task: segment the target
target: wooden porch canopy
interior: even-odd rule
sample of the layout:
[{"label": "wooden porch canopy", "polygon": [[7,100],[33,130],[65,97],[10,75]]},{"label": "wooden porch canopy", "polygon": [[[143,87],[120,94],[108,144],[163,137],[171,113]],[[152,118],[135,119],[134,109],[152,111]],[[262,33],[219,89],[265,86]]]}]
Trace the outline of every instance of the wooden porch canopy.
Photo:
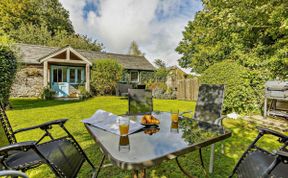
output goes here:
[{"label": "wooden porch canopy", "polygon": [[79,53],[70,46],[65,46],[67,47],[62,48],[51,53],[50,54],[39,59],[39,62],[44,65],[43,66],[44,76],[43,74],[44,82],[44,87],[47,87],[48,85],[48,78],[49,74],[48,63],[58,64],[60,65],[61,64],[79,66],[85,66],[86,70],[86,80],[85,87],[87,91],[90,91],[90,66],[92,66],[92,62],[90,61],[85,57]]}]

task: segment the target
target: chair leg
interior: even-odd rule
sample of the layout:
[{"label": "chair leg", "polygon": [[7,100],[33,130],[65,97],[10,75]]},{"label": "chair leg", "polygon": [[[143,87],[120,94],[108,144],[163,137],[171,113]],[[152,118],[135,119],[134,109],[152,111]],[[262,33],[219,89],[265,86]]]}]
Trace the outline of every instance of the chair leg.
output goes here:
[{"label": "chair leg", "polygon": [[201,165],[203,168],[204,170],[205,168],[203,160],[202,151],[200,147],[199,151],[199,155],[201,163]]},{"label": "chair leg", "polygon": [[102,159],[98,167],[96,174],[93,174],[93,178],[97,178],[99,174],[105,159],[106,158],[104,154],[102,158]]},{"label": "chair leg", "polygon": [[210,159],[209,166],[209,173],[213,173],[214,162],[215,148],[215,144],[212,144],[211,147]]}]

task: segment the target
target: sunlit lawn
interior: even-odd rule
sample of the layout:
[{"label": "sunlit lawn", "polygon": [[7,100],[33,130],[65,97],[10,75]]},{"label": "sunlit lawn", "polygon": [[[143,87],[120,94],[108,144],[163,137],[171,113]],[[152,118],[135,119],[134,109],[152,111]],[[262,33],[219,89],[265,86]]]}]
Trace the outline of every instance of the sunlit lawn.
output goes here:
[{"label": "sunlit lawn", "polygon": [[[127,107],[128,103],[126,99],[122,99],[118,97],[107,96],[105,97],[96,97],[83,102],[71,101],[45,101],[34,99],[12,99],[13,110],[7,112],[14,130],[21,128],[26,127],[61,118],[68,118],[69,120],[66,125],[68,129],[80,144],[96,167],[102,155],[98,147],[87,132],[84,126],[80,121],[91,116],[97,109],[101,109],[118,114],[123,114],[127,112]],[[257,133],[254,125],[250,125],[242,120],[236,120],[226,119],[224,123],[226,128],[232,129],[233,136],[223,142],[225,147],[225,154],[221,154],[220,148],[220,144],[216,144],[215,170],[213,175],[208,175],[211,177],[223,178],[228,176],[231,172],[236,162],[248,145],[253,140]],[[149,177],[165,177],[177,178],[185,177],[178,168],[174,160],[170,160],[162,163],[161,165],[148,169],[148,173]],[[180,111],[188,111],[194,110],[195,102],[172,100],[158,100],[154,99],[154,110],[161,111],[169,111],[173,108],[179,108]],[[199,165],[198,152],[193,152],[180,158],[183,167],[198,177],[205,177]],[[132,176],[129,171],[124,171],[114,166],[102,169],[99,177],[108,178],[119,178]],[[34,178],[43,177],[55,177],[46,165],[28,172],[29,176]],[[35,140],[41,136],[42,132],[39,130],[28,132],[17,136],[18,141]],[[85,162],[78,176],[84,178],[90,176],[91,170],[88,164]],[[275,146],[274,137],[269,137],[261,144],[271,149]],[[209,160],[209,146],[204,151],[204,159],[207,168]],[[57,130],[56,135],[60,134]]]}]

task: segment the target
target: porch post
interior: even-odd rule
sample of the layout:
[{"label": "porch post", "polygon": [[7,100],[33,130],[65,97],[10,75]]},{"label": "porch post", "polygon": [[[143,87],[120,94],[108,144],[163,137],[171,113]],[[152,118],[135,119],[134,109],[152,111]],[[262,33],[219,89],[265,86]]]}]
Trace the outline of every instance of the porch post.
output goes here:
[{"label": "porch post", "polygon": [[44,79],[44,83],[43,83],[45,88],[46,86],[47,88],[48,82],[48,61],[45,61],[43,65],[43,71],[44,77],[43,75]]},{"label": "porch post", "polygon": [[86,80],[85,87],[88,92],[90,92],[90,65],[88,64],[86,64],[86,71],[85,69],[86,73]]}]

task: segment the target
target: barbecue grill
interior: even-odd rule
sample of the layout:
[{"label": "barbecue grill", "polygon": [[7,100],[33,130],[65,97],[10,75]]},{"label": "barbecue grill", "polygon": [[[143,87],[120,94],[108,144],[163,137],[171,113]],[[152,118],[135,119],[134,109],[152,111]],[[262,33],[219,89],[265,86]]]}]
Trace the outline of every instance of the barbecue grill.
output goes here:
[{"label": "barbecue grill", "polygon": [[[265,119],[267,116],[279,116],[288,119],[288,81],[267,81],[265,85],[265,92],[264,111],[264,115]],[[268,100],[270,101],[268,105]]]}]

